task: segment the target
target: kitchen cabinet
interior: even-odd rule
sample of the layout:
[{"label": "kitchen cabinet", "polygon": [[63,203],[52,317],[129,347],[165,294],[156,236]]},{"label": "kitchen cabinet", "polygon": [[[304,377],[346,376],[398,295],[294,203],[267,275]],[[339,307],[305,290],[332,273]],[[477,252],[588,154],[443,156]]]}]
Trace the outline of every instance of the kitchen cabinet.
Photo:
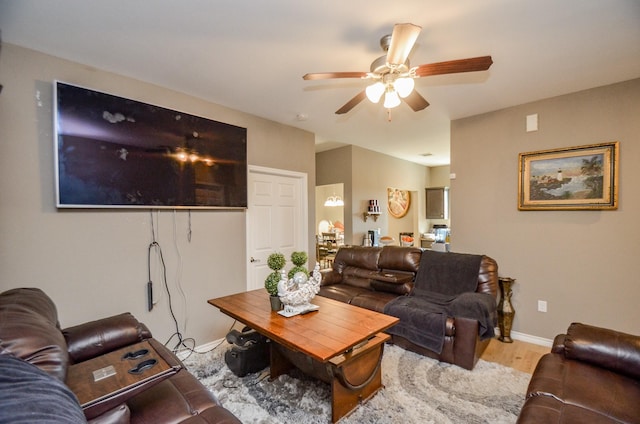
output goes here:
[{"label": "kitchen cabinet", "polygon": [[426,219],[449,219],[449,187],[434,187],[432,188],[426,188]]}]

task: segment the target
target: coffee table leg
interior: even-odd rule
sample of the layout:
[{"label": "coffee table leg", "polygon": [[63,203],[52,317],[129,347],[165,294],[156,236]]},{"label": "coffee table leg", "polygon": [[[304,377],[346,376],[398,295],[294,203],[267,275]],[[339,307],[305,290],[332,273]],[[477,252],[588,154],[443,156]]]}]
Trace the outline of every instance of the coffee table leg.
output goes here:
[{"label": "coffee table leg", "polygon": [[274,380],[281,375],[288,373],[288,371],[294,367],[294,366],[280,351],[275,345],[277,344],[273,342],[271,343],[270,360],[270,380]]},{"label": "coffee table leg", "polygon": [[361,352],[355,352],[354,356],[333,368],[332,391],[332,423],[336,422],[349,413],[358,405],[365,402],[383,387],[381,379],[381,363],[384,347],[384,342],[366,346]]}]

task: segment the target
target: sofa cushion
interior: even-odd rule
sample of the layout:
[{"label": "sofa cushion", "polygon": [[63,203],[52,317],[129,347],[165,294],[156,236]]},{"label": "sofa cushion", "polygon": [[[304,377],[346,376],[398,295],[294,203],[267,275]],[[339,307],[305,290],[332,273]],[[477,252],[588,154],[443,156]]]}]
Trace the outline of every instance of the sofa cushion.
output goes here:
[{"label": "sofa cushion", "polygon": [[145,391],[130,399],[127,403],[131,411],[131,423],[159,423],[163,422],[170,423],[230,423],[239,424],[240,422],[233,414],[219,405],[214,395],[193,376],[183,368],[178,373]]},{"label": "sofa cushion", "polygon": [[353,266],[348,266],[343,269],[342,275],[342,284],[362,288],[371,289],[371,282],[374,277],[377,273],[377,271],[366,269],[361,268]]},{"label": "sofa cushion", "polygon": [[385,305],[397,297],[397,294],[388,293],[372,292],[368,291],[368,292],[359,294],[351,299],[351,305],[362,307],[371,310],[381,313],[383,313]]},{"label": "sofa cushion", "polygon": [[420,266],[415,281],[415,290],[417,295],[421,291],[440,293],[446,295],[456,295],[466,292],[475,292],[478,285],[478,276],[482,259],[482,255],[476,255],[457,253],[438,252],[429,250],[425,250],[422,254]]},{"label": "sofa cushion", "polygon": [[420,265],[422,250],[416,247],[387,246],[381,250],[378,262],[378,268],[385,270],[392,270],[409,272],[413,274],[417,272]]},{"label": "sofa cushion", "polygon": [[373,280],[370,284],[372,289],[378,292],[382,292],[391,293],[396,295],[406,295],[412,292],[413,287],[413,283],[409,282],[400,284],[396,283],[391,283],[377,280]]},{"label": "sofa cushion", "polygon": [[[595,412],[598,416],[609,417],[617,422],[636,422],[640,414],[640,380],[635,379],[609,370],[580,361],[568,359],[562,354],[549,353],[543,356],[538,363],[528,387],[527,397],[543,396],[554,397],[565,404]],[[582,422],[591,422],[587,420]]]},{"label": "sofa cushion", "polygon": [[318,294],[322,296],[346,303],[351,303],[352,299],[361,294],[371,293],[371,290],[365,288],[361,288],[342,284],[335,284],[337,285],[323,286],[321,287]]},{"label": "sofa cushion", "polygon": [[570,359],[581,360],[640,380],[640,337],[612,330],[579,323],[572,323],[568,329],[564,342],[565,356]]},{"label": "sofa cushion", "polygon": [[0,294],[0,353],[8,353],[33,364],[61,381],[65,380],[69,361],[65,339],[60,331],[55,304],[44,292],[36,288],[21,288],[10,290]]},{"label": "sofa cushion", "polygon": [[568,424],[584,423],[593,424],[610,424],[619,422],[598,412],[562,402],[562,401],[553,397],[541,395],[532,397],[527,399],[522,409],[516,424],[538,424],[545,423]]},{"label": "sofa cushion", "polygon": [[347,248],[340,248],[338,251],[334,260],[333,269],[341,273],[348,266],[366,270],[377,271],[378,269],[378,260],[383,248],[355,246],[351,246]]}]

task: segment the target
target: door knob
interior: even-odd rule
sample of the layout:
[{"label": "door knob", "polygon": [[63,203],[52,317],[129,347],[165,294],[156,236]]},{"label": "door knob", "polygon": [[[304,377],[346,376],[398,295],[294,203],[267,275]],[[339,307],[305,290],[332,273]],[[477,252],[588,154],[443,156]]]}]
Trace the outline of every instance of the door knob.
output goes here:
[{"label": "door knob", "polygon": [[256,259],[252,257],[251,256],[250,261],[252,263],[257,262],[261,262],[260,261],[259,259]]}]

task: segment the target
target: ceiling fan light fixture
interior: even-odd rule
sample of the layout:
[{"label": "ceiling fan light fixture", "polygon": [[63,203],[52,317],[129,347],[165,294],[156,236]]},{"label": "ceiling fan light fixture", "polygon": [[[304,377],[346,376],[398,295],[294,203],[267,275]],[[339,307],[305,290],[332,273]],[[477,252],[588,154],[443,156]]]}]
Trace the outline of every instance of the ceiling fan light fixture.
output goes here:
[{"label": "ceiling fan light fixture", "polygon": [[394,87],[398,94],[401,98],[405,98],[410,95],[414,88],[415,84],[413,78],[403,77],[397,79],[394,83]]},{"label": "ceiling fan light fixture", "polygon": [[383,106],[388,109],[394,108],[400,105],[401,102],[397,92],[391,87],[389,87],[386,92],[385,94],[385,98]]},{"label": "ceiling fan light fixture", "polygon": [[366,95],[369,100],[374,103],[378,103],[383,94],[384,94],[385,88],[384,84],[380,81],[368,86],[365,91]]}]

